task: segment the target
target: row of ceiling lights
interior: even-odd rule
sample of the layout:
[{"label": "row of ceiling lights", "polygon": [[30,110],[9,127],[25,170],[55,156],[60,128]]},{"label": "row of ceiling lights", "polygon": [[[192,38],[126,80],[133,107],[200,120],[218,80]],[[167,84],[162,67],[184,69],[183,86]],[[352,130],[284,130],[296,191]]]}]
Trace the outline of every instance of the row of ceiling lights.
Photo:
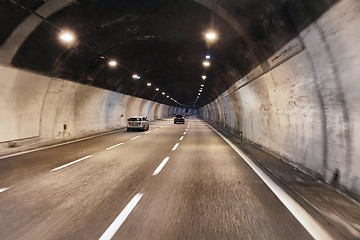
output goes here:
[{"label": "row of ceiling lights", "polygon": [[[210,30],[212,31],[208,31],[205,35],[205,39],[207,42],[208,43],[213,43],[217,40],[218,36],[217,35],[214,31]],[[208,68],[211,66],[211,62],[210,61],[211,57],[208,53],[206,56],[205,54],[205,58],[202,63],[202,64],[204,68]],[[205,85],[201,83],[199,91],[195,100],[193,104],[193,106],[194,108],[196,104],[200,98],[201,95],[203,91],[203,89]],[[203,74],[201,77],[203,81],[205,81],[207,77],[206,74]]]},{"label": "row of ceiling lights", "polygon": [[[117,61],[104,56],[98,51],[89,45],[83,42],[76,38],[74,34],[69,31],[65,31],[61,29],[57,26],[41,15],[33,11],[14,1],[10,1],[14,4],[31,14],[39,18],[60,31],[60,35],[59,37],[64,43],[69,44],[74,43],[76,39],[78,41],[99,54],[102,59],[108,58],[108,65],[111,67],[115,67],[118,65]],[[205,38],[208,43],[213,43],[218,39],[217,34],[213,31],[209,31],[205,34]],[[211,25],[211,29],[213,29],[214,17],[216,11],[217,4],[217,0],[214,0],[212,12]],[[119,64],[121,67],[131,73],[133,79],[140,79],[139,75],[133,72],[124,66]],[[210,55],[206,55],[205,59],[207,59],[203,61],[203,67],[210,67]],[[202,83],[198,95],[193,106],[195,106],[195,104],[198,100],[200,96],[204,86]],[[189,107],[182,104],[172,98],[168,94],[167,98],[169,98],[173,101],[182,106]],[[203,80],[207,79],[205,73],[202,77]],[[147,84],[148,88],[152,85],[149,81]],[[157,92],[161,89],[157,88],[155,89]],[[166,94],[165,92],[162,92],[162,96]]]},{"label": "row of ceiling lights", "polygon": [[[70,32],[66,31],[62,31],[60,34],[59,38],[64,42],[67,44],[71,44],[76,40],[75,35]],[[217,38],[217,34],[213,31],[209,31],[209,32],[205,34],[205,40],[209,42],[213,42],[218,39]],[[205,57],[205,59],[202,64],[206,68],[210,67],[211,63],[210,62],[211,57],[208,53]],[[204,84],[203,85],[202,83],[195,101],[194,102],[193,107],[197,103],[203,90]],[[117,61],[113,59],[109,59],[107,64],[111,67],[115,67],[118,65]],[[185,105],[180,103],[168,95],[165,97],[169,98],[176,103],[182,106],[187,107],[189,107]],[[135,79],[139,79],[141,78],[138,74],[134,73],[132,73],[132,78]],[[208,77],[204,74],[201,76],[203,81],[204,80]],[[152,86],[152,85],[149,81],[147,84],[148,87]],[[160,89],[155,87],[155,91],[160,91]],[[100,58],[104,59],[107,57],[103,56],[100,56]],[[166,93],[162,91],[162,95],[166,95]],[[121,66],[125,69],[129,71],[128,69],[123,66]]]},{"label": "row of ceiling lights", "polygon": [[[73,44],[76,39],[75,35],[72,33],[68,31],[62,31],[59,36],[59,37],[64,43],[69,44]],[[108,65],[113,68],[117,66],[119,66],[118,65],[117,61],[113,59],[109,59],[108,61]],[[172,98],[168,95],[165,97],[170,99],[179,105],[186,107],[189,107],[185,105]],[[141,77],[137,74],[130,71],[132,74],[132,78],[136,80],[141,79]],[[146,86],[151,87],[152,85],[152,83],[151,82],[147,82]],[[155,88],[156,93],[157,92],[160,91],[160,88]],[[164,96],[167,94],[164,91],[160,93]],[[107,57],[103,56],[100,56],[100,58],[104,59]],[[126,70],[129,71],[129,69],[128,69],[123,66],[120,67],[122,67]]]}]

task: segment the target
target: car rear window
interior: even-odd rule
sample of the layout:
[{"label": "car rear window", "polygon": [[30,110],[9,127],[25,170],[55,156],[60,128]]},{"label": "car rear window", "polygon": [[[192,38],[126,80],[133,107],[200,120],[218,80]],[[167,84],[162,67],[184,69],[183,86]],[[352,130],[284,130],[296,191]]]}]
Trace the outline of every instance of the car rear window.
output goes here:
[{"label": "car rear window", "polygon": [[182,115],[177,115],[174,117],[181,118],[184,116]]},{"label": "car rear window", "polygon": [[128,121],[141,121],[141,118],[129,118]]}]

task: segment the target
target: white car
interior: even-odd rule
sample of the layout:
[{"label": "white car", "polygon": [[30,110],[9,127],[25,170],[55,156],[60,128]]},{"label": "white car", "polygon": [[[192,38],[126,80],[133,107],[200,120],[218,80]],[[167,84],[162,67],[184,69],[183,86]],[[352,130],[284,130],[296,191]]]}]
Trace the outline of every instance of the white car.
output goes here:
[{"label": "white car", "polygon": [[133,116],[129,118],[128,117],[127,131],[134,130],[140,130],[145,131],[149,129],[149,124],[148,120],[146,116]]}]

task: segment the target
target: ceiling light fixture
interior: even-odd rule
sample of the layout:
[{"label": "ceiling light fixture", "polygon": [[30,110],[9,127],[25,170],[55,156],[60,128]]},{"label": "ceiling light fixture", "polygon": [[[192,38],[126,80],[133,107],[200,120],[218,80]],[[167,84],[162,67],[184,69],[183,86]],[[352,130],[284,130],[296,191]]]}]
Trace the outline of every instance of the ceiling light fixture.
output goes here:
[{"label": "ceiling light fixture", "polygon": [[165,95],[165,92],[162,92],[162,95]]},{"label": "ceiling light fixture", "polygon": [[114,67],[118,64],[117,63],[115,60],[110,60],[108,63],[109,66]]},{"label": "ceiling light fixture", "polygon": [[134,79],[140,79],[140,76],[136,74],[133,74],[132,77]]},{"label": "ceiling light fixture", "polygon": [[158,91],[161,89],[157,88],[154,90]]},{"label": "ceiling light fixture", "polygon": [[208,67],[210,66],[210,62],[208,61],[203,61],[203,66]]},{"label": "ceiling light fixture", "polygon": [[205,36],[208,41],[215,41],[217,39],[217,35],[214,31],[210,31],[206,33]]},{"label": "ceiling light fixture", "polygon": [[151,83],[147,83],[147,86],[151,86],[152,84]]},{"label": "ceiling light fixture", "polygon": [[73,43],[75,39],[74,33],[73,35],[71,32],[64,31],[63,33],[62,31],[59,37],[63,42],[68,43]]},{"label": "ceiling light fixture", "polygon": [[211,58],[210,55],[206,55],[205,57],[206,59],[210,59]]},{"label": "ceiling light fixture", "polygon": [[206,76],[204,75],[202,75],[202,79],[205,80],[206,78]]},{"label": "ceiling light fixture", "polygon": [[204,84],[199,85],[202,87],[204,87]]}]

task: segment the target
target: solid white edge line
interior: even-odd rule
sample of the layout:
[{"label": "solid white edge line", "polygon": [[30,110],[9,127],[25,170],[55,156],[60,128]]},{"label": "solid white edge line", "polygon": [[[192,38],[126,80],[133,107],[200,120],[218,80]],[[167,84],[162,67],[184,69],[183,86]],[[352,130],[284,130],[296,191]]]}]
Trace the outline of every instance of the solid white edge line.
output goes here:
[{"label": "solid white edge line", "polygon": [[175,151],[179,145],[179,143],[176,143],[172,149],[172,151]]},{"label": "solid white edge line", "polygon": [[163,168],[170,158],[171,157],[166,157],[155,170],[152,175],[154,176],[160,173],[160,172]]},{"label": "solid white edge line", "polygon": [[134,140],[140,137],[140,135],[135,137],[134,137],[129,140]]},{"label": "solid white edge line", "polygon": [[114,145],[110,147],[106,148],[106,150],[109,150],[124,144],[125,143],[121,143]]},{"label": "solid white edge line", "polygon": [[108,135],[122,131],[122,129],[118,129],[120,130],[117,130],[100,134],[75,140],[74,140],[67,142],[56,144],[50,146],[42,147],[35,149],[23,151],[11,154],[5,155],[0,157],[0,159],[3,159],[21,155],[25,154],[39,151],[53,148],[66,145],[83,141],[103,136]]},{"label": "solid white edge line", "polygon": [[108,240],[112,239],[112,238],[124,222],[135,207],[142,197],[144,195],[141,193],[137,193],[139,194],[136,194],[121,212],[116,218],[113,222],[107,229],[99,239],[100,240]]},{"label": "solid white edge line", "polygon": [[185,136],[181,136],[179,140],[182,141],[184,137]]},{"label": "solid white edge line", "polygon": [[77,160],[71,162],[58,167],[51,170],[52,171],[56,171],[66,167],[74,164],[89,158],[93,156],[91,155],[87,155],[89,156],[86,156]]},{"label": "solid white edge line", "polygon": [[9,187],[5,188],[0,188],[0,193],[4,192],[10,189],[12,187]]},{"label": "solid white edge line", "polygon": [[238,148],[224,136],[211,126],[209,124],[205,123],[214,131],[226,142],[231,146],[234,150],[253,170],[263,181],[277,197],[285,206],[300,223],[309,233],[313,237],[316,239],[333,239],[325,229],[304,209],[289,195],[281,188],[256,165],[245,153]]}]

